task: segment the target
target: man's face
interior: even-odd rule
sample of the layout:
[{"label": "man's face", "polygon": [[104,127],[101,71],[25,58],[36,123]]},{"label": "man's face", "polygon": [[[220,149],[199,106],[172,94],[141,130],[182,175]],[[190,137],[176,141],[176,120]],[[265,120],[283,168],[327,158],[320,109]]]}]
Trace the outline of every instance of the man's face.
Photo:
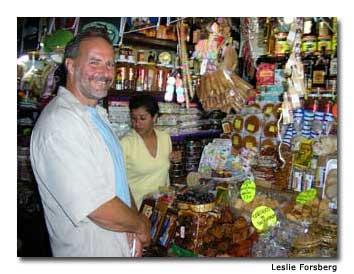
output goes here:
[{"label": "man's face", "polygon": [[102,38],[92,38],[82,42],[80,46],[80,52],[78,57],[74,59],[73,63],[74,73],[74,84],[76,89],[85,97],[90,100],[97,100],[106,97],[107,93],[113,82],[115,73],[114,56],[114,52],[110,44]]}]

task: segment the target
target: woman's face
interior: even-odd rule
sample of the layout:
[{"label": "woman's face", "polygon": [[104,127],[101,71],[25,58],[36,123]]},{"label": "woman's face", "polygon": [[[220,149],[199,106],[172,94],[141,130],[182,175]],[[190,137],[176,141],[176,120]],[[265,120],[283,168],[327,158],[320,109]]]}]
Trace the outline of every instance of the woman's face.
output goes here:
[{"label": "woman's face", "polygon": [[139,107],[139,108],[131,110],[131,120],[132,126],[138,134],[143,135],[147,134],[148,133],[153,130],[157,117],[157,115],[153,116],[148,112],[146,110],[144,107]]}]

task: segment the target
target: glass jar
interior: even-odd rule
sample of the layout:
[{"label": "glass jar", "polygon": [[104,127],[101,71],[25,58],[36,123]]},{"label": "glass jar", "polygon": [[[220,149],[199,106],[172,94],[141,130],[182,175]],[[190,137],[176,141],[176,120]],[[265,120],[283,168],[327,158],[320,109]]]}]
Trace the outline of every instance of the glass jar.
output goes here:
[{"label": "glass jar", "polygon": [[136,76],[135,68],[135,64],[133,63],[127,63],[126,68],[126,75],[124,83],[124,89],[127,90],[131,91],[135,91],[135,78],[136,80],[135,74]]},{"label": "glass jar", "polygon": [[146,85],[147,79],[147,69],[144,64],[140,63],[138,63],[136,67],[136,91],[140,92],[144,90],[144,89],[147,84]]},{"label": "glass jar", "polygon": [[116,80],[115,89],[118,91],[124,90],[124,84],[126,77],[126,62],[117,62],[116,71]]},{"label": "glass jar", "polygon": [[156,66],[156,75],[155,79],[154,90],[161,92],[166,91],[167,80],[170,72],[170,71],[171,70],[164,66],[159,64],[159,65]]},{"label": "glass jar", "polygon": [[154,91],[155,86],[154,86],[156,74],[156,69],[155,64],[148,64],[144,65],[146,69],[147,75],[147,79],[144,86],[144,90],[147,91]]}]

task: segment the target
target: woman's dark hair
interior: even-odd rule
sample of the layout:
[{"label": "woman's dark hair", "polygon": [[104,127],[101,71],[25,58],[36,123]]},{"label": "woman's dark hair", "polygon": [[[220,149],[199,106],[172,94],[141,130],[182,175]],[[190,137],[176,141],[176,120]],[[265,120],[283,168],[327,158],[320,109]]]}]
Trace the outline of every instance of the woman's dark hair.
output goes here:
[{"label": "woman's dark hair", "polygon": [[66,46],[64,54],[64,60],[63,58],[64,63],[67,58],[76,58],[79,54],[79,50],[81,42],[88,39],[95,38],[101,38],[107,41],[113,47],[112,43],[108,35],[108,31],[103,28],[91,27],[92,28],[88,28],[82,32],[78,33]]},{"label": "woman's dark hair", "polygon": [[154,116],[159,113],[159,108],[158,104],[156,100],[153,96],[149,95],[141,94],[142,95],[137,95],[133,97],[130,98],[129,102],[129,106],[130,112],[135,109],[142,107],[152,116]]}]

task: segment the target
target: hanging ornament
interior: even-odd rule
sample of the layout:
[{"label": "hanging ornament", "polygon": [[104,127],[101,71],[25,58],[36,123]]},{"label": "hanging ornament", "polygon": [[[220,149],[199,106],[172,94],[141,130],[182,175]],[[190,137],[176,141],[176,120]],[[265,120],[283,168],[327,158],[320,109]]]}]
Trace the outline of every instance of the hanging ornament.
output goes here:
[{"label": "hanging ornament", "polygon": [[178,103],[182,103],[185,102],[184,90],[183,86],[183,82],[181,78],[180,79],[180,74],[178,74],[176,78],[176,87],[177,101]]},{"label": "hanging ornament", "polygon": [[165,101],[171,102],[173,100],[173,96],[175,88],[176,79],[172,76],[170,76],[169,78],[168,76],[166,91],[164,98]]}]

